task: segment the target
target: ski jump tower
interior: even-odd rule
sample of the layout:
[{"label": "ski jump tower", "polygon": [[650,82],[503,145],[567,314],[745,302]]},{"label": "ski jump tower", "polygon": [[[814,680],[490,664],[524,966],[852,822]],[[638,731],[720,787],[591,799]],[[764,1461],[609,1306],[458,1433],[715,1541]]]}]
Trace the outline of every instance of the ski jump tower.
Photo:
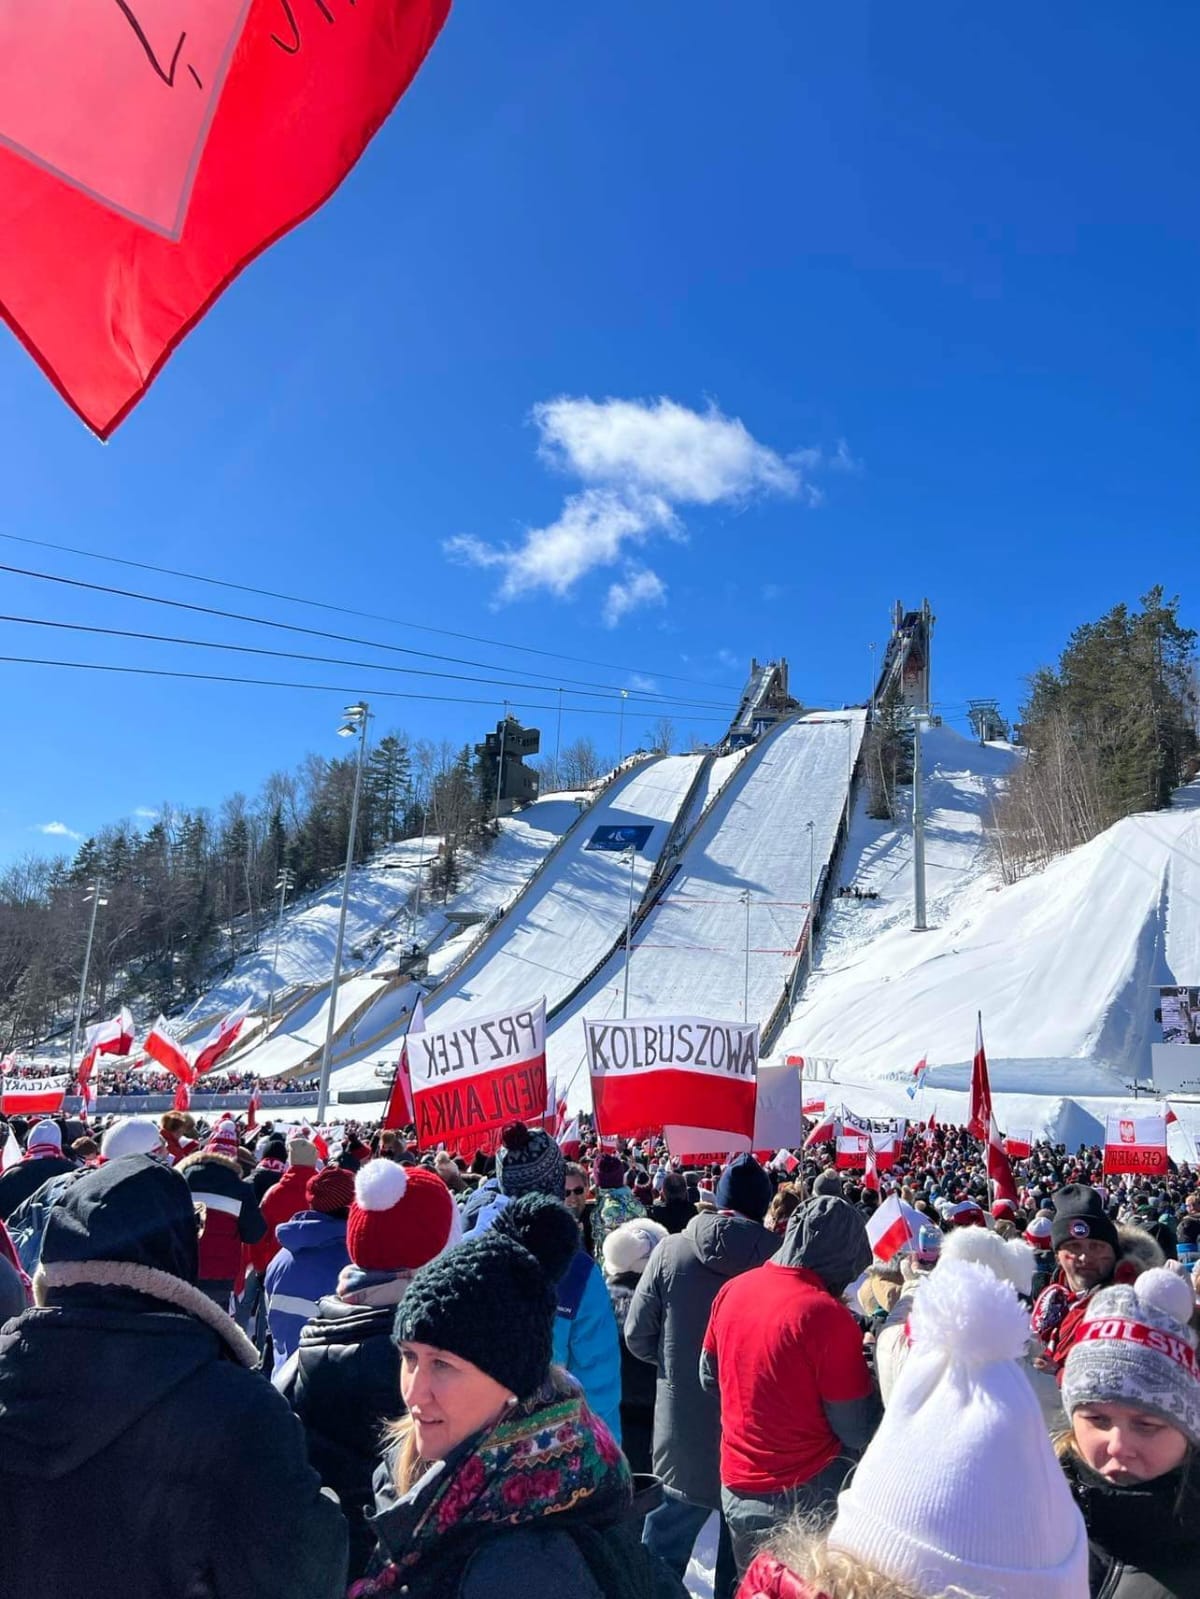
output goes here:
[{"label": "ski jump tower", "polygon": [[875,704],[879,704],[893,687],[898,688],[900,701],[913,711],[928,713],[930,705],[930,662],[932,633],[935,621],[929,602],[926,598],[919,610],[906,611],[900,601],[896,601],[892,614],[892,631],[876,691]]}]

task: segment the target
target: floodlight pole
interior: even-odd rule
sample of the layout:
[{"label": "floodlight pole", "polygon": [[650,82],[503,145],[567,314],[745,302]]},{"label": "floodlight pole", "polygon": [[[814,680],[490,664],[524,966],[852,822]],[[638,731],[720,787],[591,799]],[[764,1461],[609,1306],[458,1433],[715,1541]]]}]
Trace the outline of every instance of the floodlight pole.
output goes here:
[{"label": "floodlight pole", "polygon": [[369,717],[367,701],[346,709],[347,727],[352,731],[357,724],[360,735],[344,874],[342,895],[336,943],[325,1040],[322,1055],[318,1096],[317,1121],[320,1125],[325,1121],[328,1100],[333,1038],[335,1030],[338,989],[341,972],[351,873],[352,869]]}]

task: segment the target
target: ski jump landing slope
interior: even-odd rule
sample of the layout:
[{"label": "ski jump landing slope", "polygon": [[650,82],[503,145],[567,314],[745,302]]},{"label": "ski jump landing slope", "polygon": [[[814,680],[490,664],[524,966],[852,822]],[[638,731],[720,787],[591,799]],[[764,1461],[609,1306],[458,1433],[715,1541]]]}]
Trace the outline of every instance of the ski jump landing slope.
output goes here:
[{"label": "ski jump landing slope", "polygon": [[[630,971],[629,1016],[696,1015],[738,1020],[744,1013],[760,1024],[770,1015],[791,972],[808,908],[810,885],[809,821],[813,823],[812,876],[818,880],[832,853],[865,727],[863,710],[817,713],[784,724],[763,738],[733,776],[688,845],[680,867],[635,933]],[[617,952],[556,1020],[548,1039],[548,1067],[562,1086],[573,1081],[572,1104],[586,1103],[582,1017],[621,1016],[625,957]]]},{"label": "ski jump landing slope", "polygon": [[[430,1028],[449,1026],[466,1014],[482,1016],[545,996],[548,1008],[567,998],[620,936],[625,925],[629,905],[630,867],[627,855],[586,848],[599,827],[648,825],[653,830],[633,865],[633,899],[636,910],[678,812],[703,761],[703,756],[665,756],[642,763],[605,791],[563,843],[555,859],[427,1005],[426,1018]],[[334,1075],[338,1090],[373,1086],[375,1060],[395,1057],[405,1030],[401,1026],[393,1039],[375,1041],[370,1061],[348,1064]]]}]

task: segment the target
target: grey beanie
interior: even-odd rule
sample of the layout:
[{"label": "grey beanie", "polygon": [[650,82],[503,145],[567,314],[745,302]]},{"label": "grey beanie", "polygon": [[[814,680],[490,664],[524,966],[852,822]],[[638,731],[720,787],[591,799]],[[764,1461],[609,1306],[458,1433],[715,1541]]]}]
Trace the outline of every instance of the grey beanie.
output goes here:
[{"label": "grey beanie", "polygon": [[511,1123],[502,1130],[501,1140],[496,1152],[496,1181],[501,1192],[511,1197],[537,1192],[562,1201],[565,1196],[565,1160],[557,1143],[541,1129],[530,1129],[521,1123]]},{"label": "grey beanie", "polygon": [[1120,1402],[1158,1415],[1184,1433],[1193,1446],[1200,1446],[1200,1370],[1196,1354],[1197,1338],[1188,1324],[1196,1305],[1189,1281],[1157,1266],[1142,1273],[1132,1285],[1113,1286],[1095,1293],[1066,1361],[1062,1385],[1063,1405],[1069,1417],[1083,1405]]}]

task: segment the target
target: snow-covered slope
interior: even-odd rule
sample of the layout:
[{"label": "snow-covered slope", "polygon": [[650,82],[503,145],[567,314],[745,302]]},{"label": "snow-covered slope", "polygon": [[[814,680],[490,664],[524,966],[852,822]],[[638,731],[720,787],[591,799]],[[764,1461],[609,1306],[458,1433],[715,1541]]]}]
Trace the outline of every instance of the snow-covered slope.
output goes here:
[{"label": "snow-covered slope", "polygon": [[[1004,747],[980,746],[943,727],[926,738],[928,931],[913,932],[911,840],[908,829],[871,821],[858,809],[842,877],[879,893],[879,901],[837,901],[817,946],[817,969],[777,1047],[777,1057],[796,1052],[817,1060],[817,1075],[833,1079],[829,1095],[864,1111],[926,1113],[936,1105],[946,1118],[963,1119],[977,1014],[981,1010],[997,1113],[1012,1124],[1057,1129],[1075,1099],[1097,1111],[1096,1096],[1127,1097],[1130,1080],[1149,1076],[1155,984],[1200,979],[1200,813],[1187,790],[1173,811],[1129,817],[1079,849],[1015,884],[1002,886],[990,860],[983,827],[992,798],[1018,755]],[[905,1094],[912,1067],[924,1055],[931,1065],[924,1093],[915,1105]]]},{"label": "snow-covered slope", "polygon": [[[680,868],[635,935],[629,981],[630,1016],[702,1015],[764,1021],[780,997],[806,917],[811,866],[815,877],[828,859],[845,804],[851,762],[857,755],[865,720],[861,710],[833,714],[819,713],[787,723],[766,736],[739,767],[694,836]],[[583,1018],[622,1014],[625,958],[618,953],[556,1021],[548,1040],[548,1065],[561,1084],[573,1083],[572,1098],[582,1098]],[[811,858],[807,825],[814,822]]]}]

